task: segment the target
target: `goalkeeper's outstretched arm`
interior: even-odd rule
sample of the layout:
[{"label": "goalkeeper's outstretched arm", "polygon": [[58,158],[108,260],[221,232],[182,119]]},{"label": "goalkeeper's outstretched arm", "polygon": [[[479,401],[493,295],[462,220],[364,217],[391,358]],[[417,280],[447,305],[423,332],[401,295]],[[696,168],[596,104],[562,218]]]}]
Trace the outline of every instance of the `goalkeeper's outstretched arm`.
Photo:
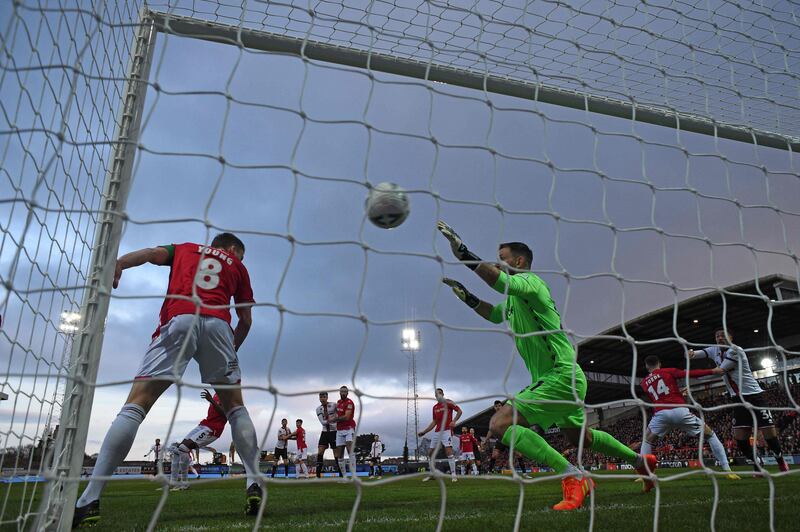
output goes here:
[{"label": "goalkeeper's outstretched arm", "polygon": [[455,295],[478,314],[485,319],[494,323],[500,323],[502,320],[502,312],[496,311],[494,306],[487,302],[481,300],[469,291],[459,282],[445,277],[442,282],[450,287]]}]

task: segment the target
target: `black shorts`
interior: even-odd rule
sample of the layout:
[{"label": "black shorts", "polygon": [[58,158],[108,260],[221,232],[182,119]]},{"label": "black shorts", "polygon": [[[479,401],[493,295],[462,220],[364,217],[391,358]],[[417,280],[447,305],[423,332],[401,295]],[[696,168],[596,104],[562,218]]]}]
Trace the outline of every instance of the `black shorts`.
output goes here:
[{"label": "black shorts", "polygon": [[369,461],[374,465],[376,465],[381,463],[381,457],[369,457]]},{"label": "black shorts", "polygon": [[509,448],[504,444],[502,442],[498,441],[494,446],[494,450],[496,450],[500,452],[508,452]]},{"label": "black shorts", "polygon": [[276,461],[279,458],[283,458],[284,460],[288,460],[288,452],[286,448],[281,449],[276,447],[274,451],[274,457]]},{"label": "black shorts", "polygon": [[331,431],[323,431],[321,432],[318,444],[319,447],[323,447],[326,449],[336,449],[336,429]]},{"label": "black shorts", "polygon": [[480,450],[476,448],[474,451],[475,460],[477,461],[481,461],[481,454]]},{"label": "black shorts", "polygon": [[[743,404],[736,404],[733,410],[733,428],[764,428],[774,426],[771,410],[756,408],[760,406],[768,406],[768,405],[763,393],[745,395],[743,399],[752,404],[754,406],[749,408]],[[741,403],[742,399],[741,396],[737,396],[734,401]],[[754,418],[756,423],[754,426]]]}]

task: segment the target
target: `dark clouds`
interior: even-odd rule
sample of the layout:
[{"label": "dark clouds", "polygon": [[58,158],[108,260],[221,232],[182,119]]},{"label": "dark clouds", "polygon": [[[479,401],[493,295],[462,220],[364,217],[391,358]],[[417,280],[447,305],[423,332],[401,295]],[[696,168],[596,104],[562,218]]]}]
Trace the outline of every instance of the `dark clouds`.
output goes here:
[{"label": "dark clouds", "polygon": [[[449,221],[478,255],[492,260],[499,242],[519,239],[534,247],[535,268],[551,286],[555,300],[576,340],[704,289],[775,272],[796,275],[800,233],[798,161],[786,153],[729,142],[497,96],[488,107],[484,93],[435,84],[436,93],[418,83],[378,74],[374,83],[361,72],[306,64],[295,58],[244,51],[232,47],[160,35],[151,78],[161,91],[150,90],[121,252],[169,242],[205,241],[221,228],[238,232],[248,245],[246,259],[257,298],[253,329],[240,354],[248,402],[260,432],[266,432],[271,415],[307,418],[314,433],[315,391],[353,382],[371,396],[405,397],[407,358],[398,348],[402,323],[416,320],[424,341],[418,364],[421,395],[431,396],[434,385],[443,385],[455,400],[512,392],[527,384],[528,377],[505,330],[480,319],[440,286],[443,274],[461,280],[482,298],[495,302],[501,298],[463,267],[439,262],[453,258],[434,228],[438,217]],[[146,265],[126,273],[111,305],[99,377],[101,383],[131,379],[153,330],[169,270]],[[393,181],[411,191],[412,216],[399,228],[388,232],[372,227],[363,217],[365,182]],[[364,399],[361,430],[383,433],[388,455],[400,453],[405,420],[405,401]],[[95,451],[128,386],[101,387],[93,414],[88,451]],[[164,435],[177,405],[172,391],[144,422],[133,456],[157,435]],[[197,389],[188,389],[176,417],[176,432],[188,431],[206,413]],[[191,365],[185,381],[199,386],[198,370]],[[484,402],[468,404],[467,413],[481,409]],[[753,253],[742,242],[773,253]],[[423,426],[429,414],[429,403],[421,408]],[[264,390],[271,385],[279,391],[277,399]]]}]

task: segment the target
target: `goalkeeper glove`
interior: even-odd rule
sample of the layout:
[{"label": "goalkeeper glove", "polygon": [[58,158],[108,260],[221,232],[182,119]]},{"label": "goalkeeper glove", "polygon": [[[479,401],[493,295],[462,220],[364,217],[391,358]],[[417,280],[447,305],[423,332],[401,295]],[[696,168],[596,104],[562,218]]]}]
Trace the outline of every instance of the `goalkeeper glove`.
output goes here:
[{"label": "goalkeeper glove", "polygon": [[467,290],[464,285],[457,281],[449,278],[445,278],[441,281],[450,287],[455,295],[472,309],[476,309],[480,304],[481,301],[474,295]]},{"label": "goalkeeper glove", "polygon": [[[455,257],[463,261],[480,261],[480,258],[469,250],[463,242],[460,236],[446,223],[441,220],[437,222],[437,228],[450,243],[452,251]],[[473,271],[477,268],[478,264],[464,264]]]}]

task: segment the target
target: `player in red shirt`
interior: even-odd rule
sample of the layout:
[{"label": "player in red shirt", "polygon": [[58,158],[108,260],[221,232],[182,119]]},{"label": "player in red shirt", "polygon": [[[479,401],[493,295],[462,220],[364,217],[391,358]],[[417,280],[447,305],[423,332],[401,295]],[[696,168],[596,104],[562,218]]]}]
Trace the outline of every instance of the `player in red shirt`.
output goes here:
[{"label": "player in red shirt", "polygon": [[[435,468],[435,456],[440,446],[444,447],[450,468],[452,482],[456,482],[456,467],[451,442],[453,424],[458,421],[462,414],[462,410],[452,401],[444,397],[443,389],[437,388],[435,392],[437,401],[432,410],[433,420],[426,428],[419,432],[420,438],[428,432],[435,428],[430,444],[429,451],[430,468],[432,472]],[[430,475],[422,479],[425,482],[431,479]],[[456,414],[454,419],[453,415],[454,411]]]},{"label": "player in red shirt", "polygon": [[[161,309],[159,323],[124,405],[105,436],[91,480],[77,503],[73,517],[73,526],[92,525],[100,519],[99,500],[105,481],[128,454],[140,425],[155,402],[170,385],[181,378],[190,360],[197,360],[203,382],[214,386],[232,431],[233,439],[242,459],[248,478],[246,513],[257,515],[263,498],[258,482],[257,456],[258,448],[255,428],[244,404],[240,387],[216,386],[238,384],[241,379],[237,354],[252,325],[253,294],[248,273],[242,262],[245,252],[244,243],[232,233],[221,233],[214,238],[210,246],[194,243],[172,244],[143,249],[126,254],[117,259],[112,286],[117,289],[124,270],[148,263],[171,267],[166,297]],[[238,320],[235,330],[231,329],[230,301],[233,297]]]},{"label": "player in red shirt", "polygon": [[209,446],[221,436],[227,423],[227,419],[220,403],[218,394],[211,395],[207,390],[203,390],[201,397],[210,403],[207,415],[180,443],[171,444],[172,457],[171,480],[174,486],[172,490],[181,490],[188,489],[187,476],[191,461],[192,450],[196,450],[199,456],[199,449]]},{"label": "player in red shirt", "polygon": [[311,478],[305,461],[307,458],[307,452],[306,433],[304,428],[302,427],[303,421],[302,419],[296,419],[296,429],[289,437],[289,439],[294,439],[297,443],[297,452],[295,460],[296,464],[296,478],[300,479],[300,474],[303,473],[306,479]]},{"label": "player in red shirt", "polygon": [[[348,398],[349,390],[347,386],[342,386],[339,391],[340,397],[336,404],[336,414],[331,417],[330,421],[336,423],[337,434],[336,435],[336,442],[335,457],[339,464],[340,470],[343,476],[347,477],[347,472],[346,468],[348,460],[344,460],[344,451],[347,450],[348,455],[348,459],[354,459],[353,446],[356,424],[355,419],[355,406],[353,401]],[[354,477],[355,475],[355,464],[353,462],[351,470]]]},{"label": "player in red shirt", "polygon": [[641,387],[654,405],[654,414],[648,425],[641,447],[641,454],[651,454],[653,445],[664,435],[673,430],[680,430],[690,435],[698,437],[703,433],[714,455],[729,479],[739,479],[739,477],[731,472],[726,452],[722,443],[710,427],[706,425],[686,407],[677,379],[701,377],[724,372],[721,368],[688,371],[675,368],[662,368],[660,360],[657,356],[649,356],[644,360],[649,373],[641,382]]},{"label": "player in red shirt", "polygon": [[[466,462],[465,467],[470,468],[473,475],[478,475],[478,471],[475,462],[475,451],[479,444],[474,435],[470,432],[466,426],[462,426],[461,434],[459,435],[461,460]],[[462,473],[464,472],[462,465]]]}]

